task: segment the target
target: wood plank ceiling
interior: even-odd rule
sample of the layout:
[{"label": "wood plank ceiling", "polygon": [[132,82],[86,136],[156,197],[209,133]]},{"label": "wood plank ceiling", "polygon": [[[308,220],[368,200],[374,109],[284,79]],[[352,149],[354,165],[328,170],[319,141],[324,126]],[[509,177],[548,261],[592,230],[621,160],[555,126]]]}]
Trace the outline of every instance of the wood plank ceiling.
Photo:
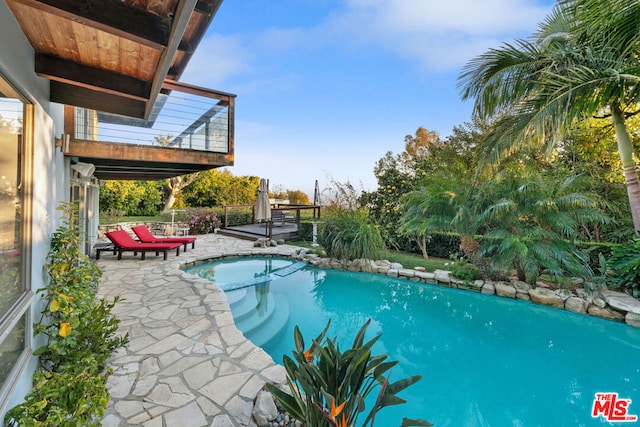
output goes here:
[{"label": "wood plank ceiling", "polygon": [[6,0],[21,28],[35,51],[35,73],[50,80],[50,101],[138,118],[148,118],[165,79],[178,80],[223,0]]}]

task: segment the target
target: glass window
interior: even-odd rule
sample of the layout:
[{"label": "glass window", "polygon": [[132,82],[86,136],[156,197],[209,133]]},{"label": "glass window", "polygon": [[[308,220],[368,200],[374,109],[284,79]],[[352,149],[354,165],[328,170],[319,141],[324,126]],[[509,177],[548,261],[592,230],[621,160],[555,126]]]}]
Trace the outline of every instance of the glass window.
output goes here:
[{"label": "glass window", "polygon": [[2,388],[10,373],[13,367],[16,363],[25,347],[25,339],[26,315],[23,315],[19,322],[11,329],[5,338],[0,344],[0,388]]},{"label": "glass window", "polygon": [[[0,75],[0,402],[2,402],[19,372],[15,369],[18,363],[25,360],[24,356],[28,351],[27,326],[30,321],[28,310],[32,296],[30,290],[27,264],[29,259],[25,248],[27,225],[29,215],[25,208],[26,203],[24,181],[26,175],[25,171],[29,157],[25,143],[25,129],[32,129],[32,106],[23,102],[16,91]],[[27,132],[30,138],[31,132]]]},{"label": "glass window", "polygon": [[21,276],[22,265],[21,246],[21,174],[20,159],[22,152],[23,103],[19,100],[0,96],[0,319],[4,316],[18,299],[23,291]]}]

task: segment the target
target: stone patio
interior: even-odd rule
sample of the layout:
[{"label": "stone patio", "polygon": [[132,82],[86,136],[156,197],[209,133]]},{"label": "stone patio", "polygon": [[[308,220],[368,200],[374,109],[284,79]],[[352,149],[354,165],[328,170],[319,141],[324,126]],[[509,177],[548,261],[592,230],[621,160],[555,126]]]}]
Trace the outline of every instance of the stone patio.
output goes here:
[{"label": "stone patio", "polygon": [[182,272],[179,265],[224,255],[259,255],[263,254],[292,255],[297,248],[285,245],[267,248],[254,248],[252,242],[215,234],[199,236],[195,248],[163,262],[162,257],[149,256],[143,261],[132,255],[124,255],[122,261],[105,252],[97,263],[103,272],[98,294],[111,300],[115,296],[123,297],[112,312],[121,320],[120,331],[129,334],[130,342],[126,349],[122,349],[110,360],[114,371],[107,385],[112,398],[103,421],[103,427],[137,426],[152,427],[176,426],[193,427],[203,426],[224,427],[257,426],[252,417],[255,398],[267,382],[282,383],[285,379],[285,371],[269,355],[246,339],[236,328],[224,293],[213,283]]}]

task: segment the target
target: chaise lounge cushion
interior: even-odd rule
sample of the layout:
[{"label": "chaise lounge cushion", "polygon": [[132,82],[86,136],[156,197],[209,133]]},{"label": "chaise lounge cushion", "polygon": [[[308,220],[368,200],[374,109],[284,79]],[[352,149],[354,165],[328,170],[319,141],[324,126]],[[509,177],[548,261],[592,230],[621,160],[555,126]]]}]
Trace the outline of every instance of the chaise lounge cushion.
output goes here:
[{"label": "chaise lounge cushion", "polygon": [[122,258],[122,252],[127,251],[133,251],[135,256],[135,252],[141,252],[142,255],[141,259],[145,260],[145,253],[151,251],[155,251],[156,253],[163,252],[165,261],[167,258],[167,250],[176,249],[176,256],[178,256],[180,248],[183,244],[178,242],[170,243],[142,243],[135,240],[124,230],[115,230],[106,233],[107,238],[113,242],[118,253],[118,259]]},{"label": "chaise lounge cushion", "polygon": [[196,237],[155,237],[145,225],[131,227],[133,231],[142,243],[179,243],[184,245],[184,251],[187,252],[187,246],[190,242],[193,249],[195,246]]}]

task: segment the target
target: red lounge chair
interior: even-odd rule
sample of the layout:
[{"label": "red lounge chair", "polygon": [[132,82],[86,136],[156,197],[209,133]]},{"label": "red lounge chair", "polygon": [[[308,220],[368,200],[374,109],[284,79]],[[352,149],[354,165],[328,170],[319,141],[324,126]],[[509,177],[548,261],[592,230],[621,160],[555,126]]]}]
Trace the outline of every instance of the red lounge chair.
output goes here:
[{"label": "red lounge chair", "polygon": [[158,237],[154,236],[146,226],[142,225],[143,226],[138,226],[132,227],[133,232],[135,233],[141,242],[146,243],[180,243],[184,245],[184,251],[187,252],[187,246],[190,242],[193,250],[195,246],[196,237]]},{"label": "red lounge chair", "polygon": [[124,230],[117,230],[106,233],[107,238],[112,241],[118,254],[117,258],[119,261],[122,257],[122,253],[126,251],[134,251],[134,256],[139,252],[143,253],[141,259],[144,260],[146,252],[156,252],[156,257],[160,252],[164,252],[164,260],[167,260],[167,250],[176,249],[176,256],[178,256],[182,243],[142,243],[135,240]]}]

